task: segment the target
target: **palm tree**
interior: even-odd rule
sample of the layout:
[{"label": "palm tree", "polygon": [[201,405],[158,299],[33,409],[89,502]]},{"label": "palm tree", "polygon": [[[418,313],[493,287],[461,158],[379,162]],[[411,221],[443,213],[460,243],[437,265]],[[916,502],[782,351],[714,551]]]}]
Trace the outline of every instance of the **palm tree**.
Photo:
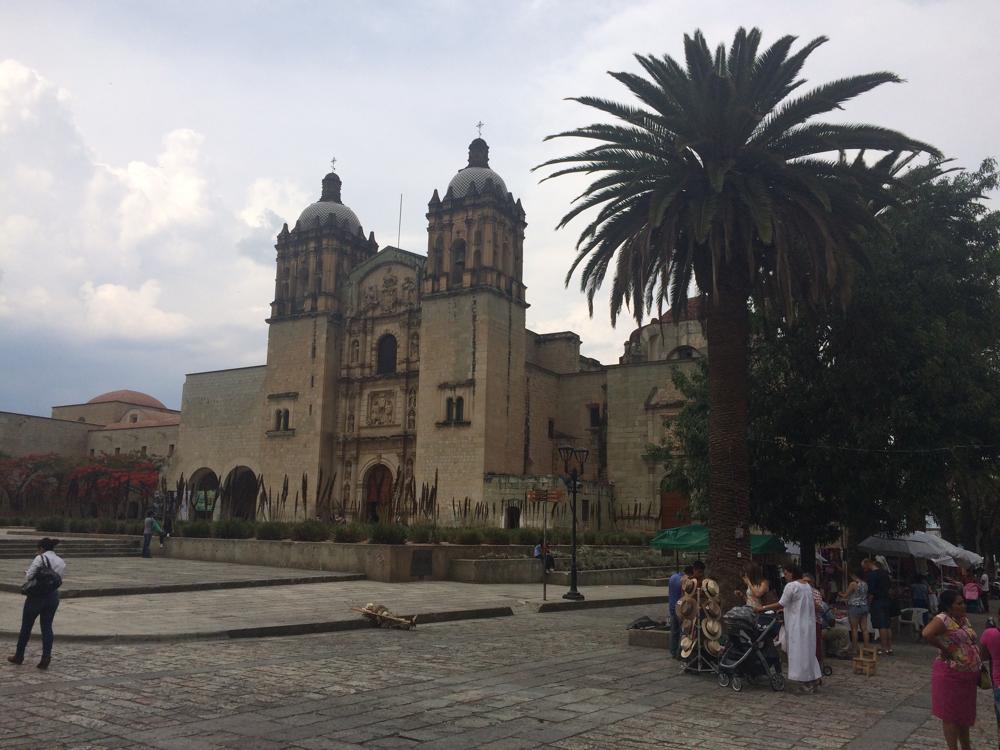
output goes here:
[{"label": "palm tree", "polygon": [[862,260],[863,239],[880,229],[873,207],[885,205],[885,169],[873,174],[842,155],[848,150],[939,152],[898,132],[872,125],[819,123],[813,119],[882,84],[901,81],[894,73],[880,72],[835,80],[798,95],[805,58],[828,39],[820,36],[792,54],[795,37],[786,35],[759,54],[761,31],[739,29],[728,52],[723,44],[712,54],[701,32],[684,36],[685,66],[670,57],[635,56],[647,76],[611,72],[640,102],[636,106],[588,96],[573,100],[617,118],[615,124],[596,124],[550,136],[594,139],[597,146],[538,165],[558,168],[545,179],[570,174],[597,175],[560,222],[559,229],[590,208],[599,210],[579,236],[576,258],[566,278],[567,285],[577,268],[592,315],[594,297],[612,268],[611,323],[626,305],[638,321],[667,302],[675,317],[683,312],[692,279],[702,296],[709,350],[709,567],[730,593],[742,562],[749,558],[747,421],[749,304],[780,304],[787,315],[803,302],[821,305],[845,297],[855,259]]}]

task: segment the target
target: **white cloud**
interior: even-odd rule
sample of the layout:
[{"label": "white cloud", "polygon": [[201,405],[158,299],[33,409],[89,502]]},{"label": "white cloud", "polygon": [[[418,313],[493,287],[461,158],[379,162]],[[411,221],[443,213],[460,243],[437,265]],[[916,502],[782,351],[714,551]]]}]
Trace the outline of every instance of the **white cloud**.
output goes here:
[{"label": "white cloud", "polygon": [[85,314],[81,329],[92,336],[144,340],[176,337],[187,332],[192,321],[180,313],[165,312],[157,306],[162,292],[159,283],[154,280],[148,280],[135,290],[116,284],[102,284],[96,287],[90,282],[84,283],[79,292]]},{"label": "white cloud", "polygon": [[276,220],[280,228],[282,220],[280,217],[290,217],[286,220],[292,223],[302,208],[310,203],[309,196],[297,186],[289,182],[282,182],[267,178],[257,178],[247,190],[245,207],[240,211],[240,218],[251,228],[258,229],[263,227],[272,228]]}]

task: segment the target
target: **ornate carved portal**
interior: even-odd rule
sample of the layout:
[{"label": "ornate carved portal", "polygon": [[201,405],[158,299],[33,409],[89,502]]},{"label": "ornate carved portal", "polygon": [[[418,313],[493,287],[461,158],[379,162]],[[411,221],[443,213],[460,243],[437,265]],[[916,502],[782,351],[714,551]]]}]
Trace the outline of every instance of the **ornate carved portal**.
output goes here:
[{"label": "ornate carved portal", "polygon": [[396,424],[395,413],[395,392],[390,390],[376,391],[370,394],[369,398],[368,417],[368,424],[371,426],[385,426]]}]

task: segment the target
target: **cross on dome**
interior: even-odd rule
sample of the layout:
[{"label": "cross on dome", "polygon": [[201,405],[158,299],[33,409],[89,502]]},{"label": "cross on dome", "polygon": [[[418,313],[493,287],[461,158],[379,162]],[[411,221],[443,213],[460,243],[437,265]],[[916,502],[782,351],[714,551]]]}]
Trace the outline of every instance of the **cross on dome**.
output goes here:
[{"label": "cross on dome", "polygon": [[481,139],[482,135],[482,129],[485,124],[480,119],[480,121],[476,123],[475,128],[476,126],[478,133],[478,135]]},{"label": "cross on dome", "polygon": [[337,159],[336,157],[332,157],[330,163],[331,167],[331,171],[335,171],[335,166]]}]

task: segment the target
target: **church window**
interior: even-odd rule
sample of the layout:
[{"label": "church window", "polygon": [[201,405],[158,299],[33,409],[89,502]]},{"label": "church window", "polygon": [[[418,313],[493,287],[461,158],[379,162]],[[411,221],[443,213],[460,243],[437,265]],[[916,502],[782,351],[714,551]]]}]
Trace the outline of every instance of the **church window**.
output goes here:
[{"label": "church window", "polygon": [[450,422],[454,421],[454,399],[450,397],[446,401],[446,422]]},{"label": "church window", "polygon": [[555,434],[555,426],[554,419],[550,418],[547,424],[547,434],[549,438],[554,438]]},{"label": "church window", "polygon": [[312,406],[311,402],[308,406],[308,413],[311,417],[312,413]]},{"label": "church window", "polygon": [[137,423],[138,419],[138,415],[134,414],[132,414],[131,416],[130,414],[129,422],[135,424],[133,423]]},{"label": "church window", "polygon": [[173,455],[175,449],[175,445],[173,444],[169,444],[168,447],[168,451],[167,453],[168,457]]},{"label": "church window", "polygon": [[140,455],[142,456],[146,456],[147,454],[147,446],[141,446],[140,451]]},{"label": "church window", "polygon": [[397,342],[395,337],[390,334],[385,334],[379,340],[377,346],[377,360],[376,373],[380,375],[394,374],[396,372],[397,348]]},{"label": "church window", "polygon": [[455,421],[460,422],[464,421],[464,397],[459,397],[455,399],[455,404],[454,408],[455,412]]},{"label": "church window", "polygon": [[311,359],[315,360],[317,352],[317,348],[315,342],[311,344]]},{"label": "church window", "polygon": [[461,284],[465,269],[466,255],[466,244],[464,240],[458,239],[452,246],[451,255],[452,253],[451,279],[451,283],[456,286]]},{"label": "church window", "polygon": [[310,386],[311,388],[314,387],[314,375],[310,375]]},{"label": "church window", "polygon": [[90,458],[95,456],[95,449],[91,448],[89,451]]},{"label": "church window", "polygon": [[289,428],[289,409],[284,409],[281,413],[281,430],[287,431]]},{"label": "church window", "polygon": [[120,447],[116,447],[114,452],[116,456],[117,455],[120,455],[120,451],[121,451]]},{"label": "church window", "polygon": [[590,427],[599,427],[601,422],[600,406],[592,404],[588,407],[589,409]]},{"label": "church window", "polygon": [[359,350],[360,348],[359,341],[355,339],[351,344],[351,351],[350,360],[352,364],[357,364],[359,357]]},{"label": "church window", "polygon": [[280,409],[275,411],[275,415],[274,430],[279,432],[282,428],[282,412]]},{"label": "church window", "polygon": [[411,430],[415,429],[415,412],[413,409],[409,409],[407,416],[407,429]]}]

